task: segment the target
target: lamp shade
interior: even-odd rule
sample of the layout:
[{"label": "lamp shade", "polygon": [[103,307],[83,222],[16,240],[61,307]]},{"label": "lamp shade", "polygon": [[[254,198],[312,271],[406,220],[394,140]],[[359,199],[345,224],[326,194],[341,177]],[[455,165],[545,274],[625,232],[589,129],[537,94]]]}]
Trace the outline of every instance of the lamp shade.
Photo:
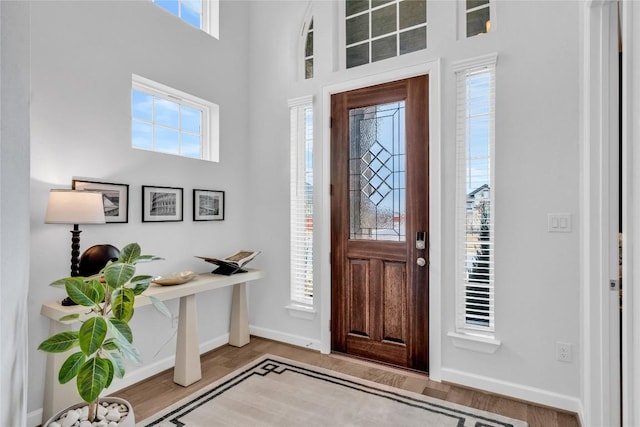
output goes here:
[{"label": "lamp shade", "polygon": [[49,194],[48,204],[45,219],[45,223],[71,224],[90,224],[105,223],[103,200],[102,193],[98,192],[52,189]]}]

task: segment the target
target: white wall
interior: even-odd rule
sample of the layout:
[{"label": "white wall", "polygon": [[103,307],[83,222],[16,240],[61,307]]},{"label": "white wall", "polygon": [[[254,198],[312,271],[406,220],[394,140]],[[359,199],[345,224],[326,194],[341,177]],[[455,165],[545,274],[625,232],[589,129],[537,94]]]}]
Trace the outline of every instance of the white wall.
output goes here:
[{"label": "white wall", "polygon": [[[81,251],[94,244],[111,243],[120,248],[131,241],[139,242],[144,252],[163,256],[165,261],[143,265],[138,271],[156,275],[185,270],[210,271],[212,267],[193,257],[197,255],[223,256],[248,245],[245,231],[248,214],[249,168],[246,161],[248,149],[248,3],[235,1],[222,3],[219,41],[179,20],[148,1],[105,2],[99,1],[67,2],[31,2],[31,269],[29,303],[29,358],[28,411],[37,411],[42,405],[45,354],[34,349],[47,335],[48,321],[38,313],[42,303],[62,298],[62,291],[47,286],[51,281],[69,274],[70,246],[70,226],[43,224],[48,193],[51,188],[70,188],[72,177],[77,176],[130,185],[129,223],[81,226]],[[213,102],[220,106],[220,163],[215,163],[131,149],[130,94],[132,72]],[[144,367],[132,367],[128,373],[134,376],[143,369],[160,369],[175,351],[175,331],[170,322],[148,306],[137,311],[132,324],[137,345],[145,363]],[[184,187],[184,221],[176,223],[141,223],[141,185]],[[228,332],[231,290],[220,290],[198,296],[200,343],[213,345]],[[226,191],[225,221],[192,222],[192,192],[194,188]],[[169,308],[177,314],[176,301]]]},{"label": "white wall", "polygon": [[[456,40],[456,3],[447,1],[429,2],[428,50],[340,72],[333,52],[337,42],[337,5],[333,2],[313,2],[316,64],[315,79],[301,82],[296,74],[301,30],[308,2],[260,2],[251,3],[250,79],[252,100],[251,133],[252,202],[259,207],[251,218],[255,245],[264,250],[263,260],[269,264],[269,274],[261,286],[253,288],[250,296],[251,320],[254,331],[279,332],[279,336],[292,342],[317,344],[329,325],[290,317],[284,308],[288,302],[288,267],[286,259],[288,244],[288,120],[286,102],[290,97],[314,94],[316,157],[321,158],[324,123],[322,99],[323,87],[441,58],[442,140],[430,142],[441,146],[443,206],[431,206],[443,216],[442,235],[441,258],[442,283],[431,283],[442,290],[442,319],[431,319],[441,324],[442,340],[431,351],[441,353],[442,378],[573,410],[579,410],[580,381],[579,278],[579,114],[579,2],[498,1],[495,32],[466,40]],[[503,344],[493,356],[455,348],[446,334],[454,330],[454,251],[455,135],[455,88],[451,62],[493,52],[498,52],[496,105],[496,336]],[[564,212],[572,213],[573,233],[547,233],[547,213]],[[573,363],[556,362],[555,342],[573,343]],[[331,301],[319,301],[322,290],[315,291],[320,309]],[[316,174],[317,189],[321,189],[322,175]],[[329,286],[325,275],[317,286]],[[327,273],[327,265],[319,265],[317,269]],[[330,230],[318,230],[325,238]],[[327,165],[316,164],[318,172]]]},{"label": "white wall", "polygon": [[26,2],[0,2],[0,67],[0,90],[1,98],[0,113],[0,197],[0,300],[2,304],[0,322],[1,377],[0,388],[0,426],[21,426],[26,422],[27,334],[27,296],[29,284],[29,178],[29,116],[28,112],[29,76],[29,6]]}]

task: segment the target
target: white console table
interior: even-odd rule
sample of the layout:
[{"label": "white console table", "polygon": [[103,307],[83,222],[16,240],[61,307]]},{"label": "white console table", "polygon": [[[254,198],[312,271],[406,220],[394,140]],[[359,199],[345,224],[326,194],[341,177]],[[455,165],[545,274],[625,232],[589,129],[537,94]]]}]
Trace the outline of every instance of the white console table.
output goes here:
[{"label": "white console table", "polygon": [[[180,298],[174,373],[174,382],[185,387],[201,379],[201,371],[195,294],[234,285],[232,300],[229,345],[240,347],[249,343],[249,333],[246,294],[246,282],[265,277],[263,270],[247,269],[248,272],[226,276],[209,273],[200,274],[192,280],[180,285],[166,286],[152,285],[142,294],[136,298],[134,307],[140,307],[151,304],[151,300],[144,295],[153,296],[163,301]],[[59,369],[70,353],[47,353],[43,410],[43,423],[57,412],[80,401],[77,394],[75,380],[65,384],[59,384],[57,377]],[[49,335],[71,329],[78,320],[63,322],[57,320],[66,315],[80,313],[80,321],[88,308],[80,306],[62,306],[58,301],[42,304],[41,315],[50,318]]]}]

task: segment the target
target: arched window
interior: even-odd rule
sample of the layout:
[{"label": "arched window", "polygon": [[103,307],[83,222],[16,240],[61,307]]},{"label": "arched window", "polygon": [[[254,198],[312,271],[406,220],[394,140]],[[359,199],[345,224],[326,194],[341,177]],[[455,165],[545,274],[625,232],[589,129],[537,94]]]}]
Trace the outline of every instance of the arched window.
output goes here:
[{"label": "arched window", "polygon": [[313,16],[311,18],[306,26],[306,30],[304,33],[304,73],[305,79],[313,78],[314,74],[314,37]]}]

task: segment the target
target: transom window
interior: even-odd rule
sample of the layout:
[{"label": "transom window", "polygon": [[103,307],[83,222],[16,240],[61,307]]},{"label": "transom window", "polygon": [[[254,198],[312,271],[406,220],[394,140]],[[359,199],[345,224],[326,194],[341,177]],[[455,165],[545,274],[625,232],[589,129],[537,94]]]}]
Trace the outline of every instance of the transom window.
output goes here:
[{"label": "transom window", "polygon": [[193,26],[206,32],[214,37],[218,38],[219,34],[218,26],[219,0],[152,0],[155,4]]},{"label": "transom window", "polygon": [[471,37],[479,34],[488,33],[491,31],[491,7],[490,0],[465,0],[465,7],[466,37]]},{"label": "transom window", "polygon": [[349,68],[374,62],[427,48],[427,23],[426,0],[345,0],[345,29],[346,67]]},{"label": "transom window", "polygon": [[132,148],[147,150],[205,160],[218,161],[218,106],[207,101],[150,80],[134,75],[132,84],[131,99],[132,134]]}]

